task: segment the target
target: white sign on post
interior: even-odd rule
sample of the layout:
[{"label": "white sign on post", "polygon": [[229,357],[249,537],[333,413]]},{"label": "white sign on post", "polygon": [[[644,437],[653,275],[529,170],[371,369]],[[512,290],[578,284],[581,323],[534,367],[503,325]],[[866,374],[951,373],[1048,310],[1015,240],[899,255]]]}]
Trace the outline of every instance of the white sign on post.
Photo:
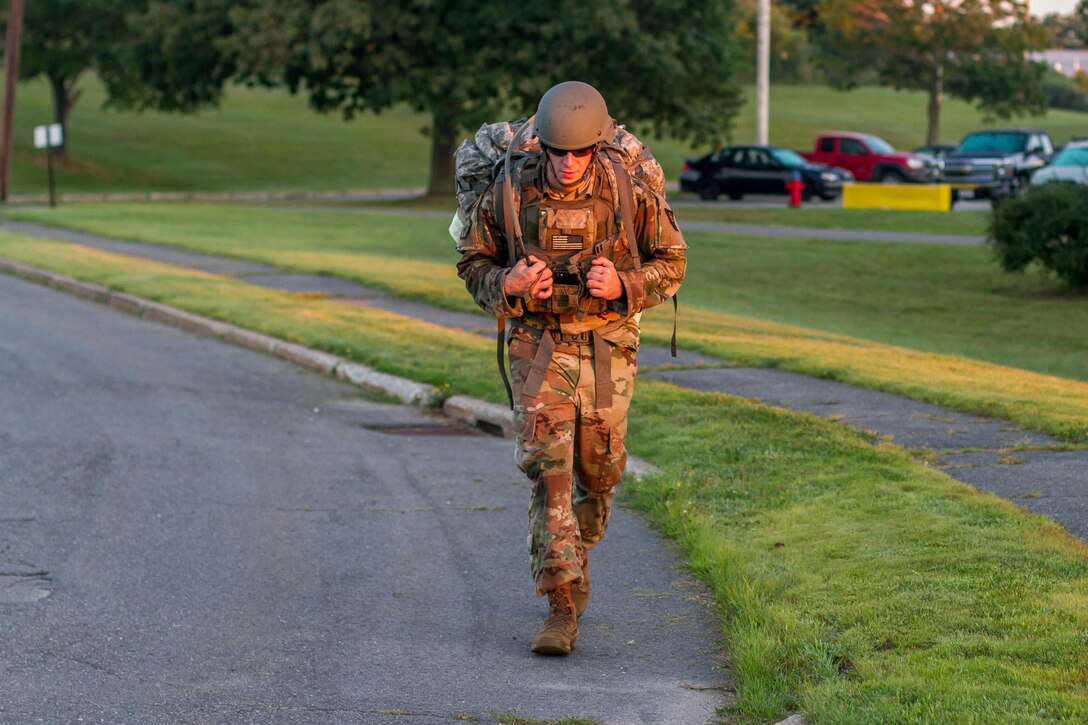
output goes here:
[{"label": "white sign on post", "polygon": [[34,127],[34,144],[37,149],[47,149],[50,206],[55,207],[57,203],[53,167],[53,149],[63,145],[63,128],[60,122],[48,125]]},{"label": "white sign on post", "polygon": [[63,127],[58,122],[47,126],[38,126],[34,128],[34,144],[35,148],[40,148],[58,147],[63,144]]}]

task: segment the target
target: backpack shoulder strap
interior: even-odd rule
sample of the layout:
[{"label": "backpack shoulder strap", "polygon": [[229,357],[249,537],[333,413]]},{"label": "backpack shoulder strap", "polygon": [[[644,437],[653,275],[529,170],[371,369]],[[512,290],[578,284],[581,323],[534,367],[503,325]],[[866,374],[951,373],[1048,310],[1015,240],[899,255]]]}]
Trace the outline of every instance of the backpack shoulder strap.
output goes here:
[{"label": "backpack shoulder strap", "polygon": [[[632,176],[623,162],[621,154],[611,149],[608,154],[613,169],[616,182],[616,193],[625,235],[636,269],[640,268],[641,264],[635,237],[634,214],[634,192],[632,184]],[[672,298],[674,309],[674,321],[670,349],[671,357],[677,357],[677,331],[678,301],[676,293]],[[649,191],[656,196],[661,204],[665,203],[664,197],[651,187],[640,182],[640,187]],[[643,153],[644,157],[649,153],[647,148]]]},{"label": "backpack shoulder strap", "polygon": [[504,174],[499,177],[498,182],[495,186],[495,200],[494,207],[501,219],[503,226],[503,231],[507,244],[507,256],[509,266],[513,266],[518,259],[515,241],[517,234],[516,228],[520,205],[518,195],[513,193],[511,179]]},{"label": "backpack shoulder strap", "polygon": [[635,234],[634,213],[635,198],[630,175],[620,153],[613,149],[608,149],[606,152],[611,163],[615,182],[615,194],[621,217],[622,233],[625,238],[636,269],[642,267]]}]

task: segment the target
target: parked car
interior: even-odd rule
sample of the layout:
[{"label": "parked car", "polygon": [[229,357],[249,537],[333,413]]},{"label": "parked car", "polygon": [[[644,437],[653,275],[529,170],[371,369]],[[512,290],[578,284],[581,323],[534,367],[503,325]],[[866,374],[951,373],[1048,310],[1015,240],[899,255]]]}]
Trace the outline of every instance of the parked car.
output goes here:
[{"label": "parked car", "polygon": [[1033,172],[1047,164],[1054,152],[1054,145],[1046,132],[1035,129],[993,129],[971,133],[964,137],[958,149],[945,157],[943,179],[953,186],[953,200],[972,198],[998,200],[1005,198],[1027,184]]},{"label": "parked car", "polygon": [[927,183],[936,181],[940,175],[939,164],[932,158],[909,152],[896,151],[891,145],[879,137],[868,134],[849,132],[829,132],[817,136],[813,151],[801,154],[806,160],[846,169],[859,181],[873,181],[885,183],[902,183],[906,182]]},{"label": "parked car", "polygon": [[1053,183],[1068,183],[1088,185],[1088,140],[1070,142],[1059,152],[1048,165],[1033,172],[1030,178],[1030,184],[1035,186]]},{"label": "parked car", "polygon": [[728,147],[696,159],[687,159],[680,178],[681,191],[695,192],[704,200],[712,200],[723,194],[736,201],[748,194],[789,194],[787,184],[795,173],[799,176],[804,185],[801,198],[808,200],[816,195],[825,200],[832,200],[838,197],[845,182],[854,181],[849,171],[809,162],[793,151],[775,146],[750,145]]}]

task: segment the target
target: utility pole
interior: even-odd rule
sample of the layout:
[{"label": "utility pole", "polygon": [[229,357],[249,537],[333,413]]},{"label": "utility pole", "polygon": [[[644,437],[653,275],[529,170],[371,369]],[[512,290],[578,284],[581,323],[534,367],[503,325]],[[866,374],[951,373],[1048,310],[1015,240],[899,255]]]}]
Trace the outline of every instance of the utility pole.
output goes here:
[{"label": "utility pole", "polygon": [[13,152],[13,127],[16,90],[20,59],[21,39],[24,11],[24,0],[12,0],[8,19],[4,58],[5,80],[2,116],[0,131],[0,202],[7,202],[8,197],[11,160]]},{"label": "utility pole", "polygon": [[759,0],[758,15],[757,40],[756,108],[756,143],[763,145],[768,144],[769,108],[769,67],[770,45],[770,0]]}]

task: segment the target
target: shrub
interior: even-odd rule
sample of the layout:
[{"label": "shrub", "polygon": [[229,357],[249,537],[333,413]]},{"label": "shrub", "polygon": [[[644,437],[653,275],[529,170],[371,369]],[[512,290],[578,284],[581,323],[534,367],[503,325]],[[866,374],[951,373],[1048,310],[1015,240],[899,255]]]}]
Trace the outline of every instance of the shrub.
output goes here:
[{"label": "shrub", "polygon": [[1047,95],[1049,108],[1069,110],[1080,112],[1088,111],[1088,94],[1071,84],[1044,82],[1043,88]]},{"label": "shrub", "polygon": [[1051,184],[1046,186],[1030,188],[1025,195],[1008,199],[995,206],[989,225],[989,238],[1005,271],[1021,271],[1036,260],[1072,288],[1082,290],[1088,289],[1088,186],[1068,184]]}]

